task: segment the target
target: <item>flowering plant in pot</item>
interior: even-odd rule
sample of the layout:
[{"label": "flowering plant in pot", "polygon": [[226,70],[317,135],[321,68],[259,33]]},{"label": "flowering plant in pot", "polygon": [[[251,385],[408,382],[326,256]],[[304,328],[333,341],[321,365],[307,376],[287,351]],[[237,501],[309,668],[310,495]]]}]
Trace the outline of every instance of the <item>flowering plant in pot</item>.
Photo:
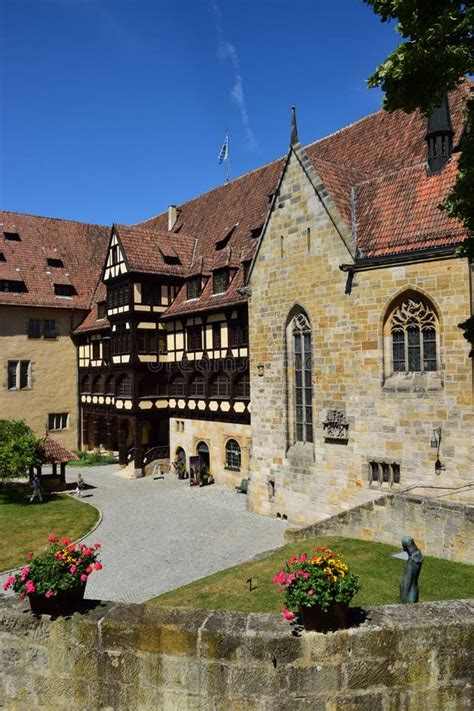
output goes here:
[{"label": "flowering plant in pot", "polygon": [[358,577],[350,572],[348,566],[342,559],[341,554],[334,555],[332,551],[323,547],[317,547],[312,556],[305,553],[290,557],[284,570],[280,571],[273,579],[285,596],[284,617],[289,620],[295,619],[296,613],[300,614],[305,629],[322,631],[332,629],[340,629],[348,626],[348,611],[349,603],[360,588]]},{"label": "flowering plant in pot", "polygon": [[29,598],[31,608],[35,613],[60,614],[64,612],[69,612],[77,608],[83,598],[86,584],[90,574],[103,568],[98,558],[100,543],[89,546],[82,543],[74,544],[70,538],[65,537],[60,540],[55,535],[50,535],[47,540],[50,547],[37,555],[31,553],[27,554],[30,560],[16,575],[8,577],[3,586],[4,590],[11,588],[22,599]]}]

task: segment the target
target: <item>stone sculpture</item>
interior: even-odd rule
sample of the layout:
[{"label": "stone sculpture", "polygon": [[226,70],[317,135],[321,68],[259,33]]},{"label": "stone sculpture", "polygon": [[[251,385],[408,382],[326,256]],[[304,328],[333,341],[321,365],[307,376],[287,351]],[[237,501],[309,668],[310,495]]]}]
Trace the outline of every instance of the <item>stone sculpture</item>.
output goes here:
[{"label": "stone sculpture", "polygon": [[403,536],[401,543],[404,551],[408,553],[408,558],[403,576],[400,583],[400,601],[402,604],[419,602],[419,592],[418,581],[424,557],[415,543],[413,538],[409,536]]}]

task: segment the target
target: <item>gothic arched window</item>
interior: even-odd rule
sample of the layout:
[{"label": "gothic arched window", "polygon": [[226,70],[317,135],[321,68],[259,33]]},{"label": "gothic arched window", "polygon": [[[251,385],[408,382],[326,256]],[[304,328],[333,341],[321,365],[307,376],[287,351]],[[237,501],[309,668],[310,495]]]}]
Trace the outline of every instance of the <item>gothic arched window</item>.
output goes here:
[{"label": "gothic arched window", "polygon": [[411,296],[402,301],[392,313],[390,320],[390,327],[392,347],[392,365],[394,373],[399,372],[405,373],[437,371],[437,338],[438,322],[434,311],[424,300]]},{"label": "gothic arched window", "polygon": [[229,439],[226,444],[226,467],[231,469],[240,470],[241,466],[241,448],[238,442],[233,439]]},{"label": "gothic arched window", "polygon": [[299,442],[313,442],[312,379],[312,337],[310,323],[305,313],[299,310],[290,321],[287,333],[289,356],[288,360],[289,368],[288,376],[290,401],[291,407],[290,422],[293,421],[294,441]]}]

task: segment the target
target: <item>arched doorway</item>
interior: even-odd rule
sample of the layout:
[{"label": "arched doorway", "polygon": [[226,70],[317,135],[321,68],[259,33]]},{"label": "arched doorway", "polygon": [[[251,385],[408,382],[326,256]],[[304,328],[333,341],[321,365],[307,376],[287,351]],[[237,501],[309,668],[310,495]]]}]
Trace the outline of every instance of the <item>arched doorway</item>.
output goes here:
[{"label": "arched doorway", "polygon": [[209,448],[207,442],[202,441],[197,444],[196,448],[196,452],[199,457],[199,467],[201,472],[207,469],[207,472],[210,472],[210,459]]}]

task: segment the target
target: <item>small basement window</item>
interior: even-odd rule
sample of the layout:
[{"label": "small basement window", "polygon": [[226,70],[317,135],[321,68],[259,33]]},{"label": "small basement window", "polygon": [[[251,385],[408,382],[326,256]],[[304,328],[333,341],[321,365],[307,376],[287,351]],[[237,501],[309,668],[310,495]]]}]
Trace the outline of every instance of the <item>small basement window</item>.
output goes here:
[{"label": "small basement window", "polygon": [[7,241],[13,241],[20,242],[21,240],[19,233],[15,232],[4,232],[4,239]]},{"label": "small basement window", "polygon": [[47,264],[49,267],[56,268],[63,268],[64,264],[62,260],[57,258],[47,258]]},{"label": "small basement window", "polygon": [[376,487],[391,488],[391,487],[400,485],[400,464],[395,462],[390,463],[383,461],[371,461],[368,463],[369,471],[369,485],[372,487]]},{"label": "small basement window", "polygon": [[5,262],[6,260],[4,253],[0,252],[0,262]]}]

